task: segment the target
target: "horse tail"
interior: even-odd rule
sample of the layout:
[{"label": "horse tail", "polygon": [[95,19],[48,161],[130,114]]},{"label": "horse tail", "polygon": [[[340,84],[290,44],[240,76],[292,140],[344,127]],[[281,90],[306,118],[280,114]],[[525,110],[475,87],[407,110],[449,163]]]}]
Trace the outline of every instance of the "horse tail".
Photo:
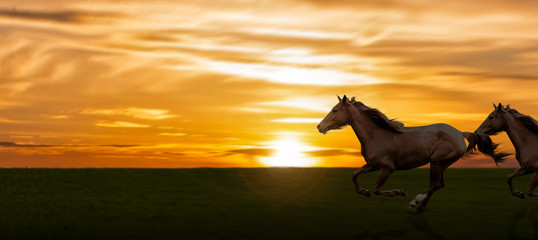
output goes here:
[{"label": "horse tail", "polygon": [[468,143],[469,143],[466,150],[466,155],[472,154],[476,153],[477,150],[486,155],[492,157],[498,167],[498,162],[503,162],[505,159],[505,157],[510,155],[510,153],[502,152],[498,152],[497,148],[499,144],[493,143],[490,137],[486,134],[466,132],[463,132],[463,136],[467,139]]}]

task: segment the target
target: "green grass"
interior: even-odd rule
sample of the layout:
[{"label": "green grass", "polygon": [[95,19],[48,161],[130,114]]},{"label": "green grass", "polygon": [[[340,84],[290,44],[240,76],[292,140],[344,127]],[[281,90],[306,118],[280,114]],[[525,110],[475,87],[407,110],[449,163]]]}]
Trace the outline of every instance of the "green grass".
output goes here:
[{"label": "green grass", "polygon": [[[408,202],[417,194],[425,190],[429,182],[429,169],[420,169],[394,172],[383,189],[404,187],[410,196],[389,198],[380,196],[366,198],[355,193],[351,179],[352,168],[310,168],[210,169],[0,169],[0,239],[473,239],[538,239],[538,199],[530,198],[523,200],[511,196],[505,178],[513,169],[448,169],[445,175],[446,186],[433,196],[425,212],[421,214],[412,213],[407,207]],[[376,172],[358,177],[361,184],[371,189],[377,176]],[[525,191],[530,181],[530,175],[514,180],[516,188]]]}]

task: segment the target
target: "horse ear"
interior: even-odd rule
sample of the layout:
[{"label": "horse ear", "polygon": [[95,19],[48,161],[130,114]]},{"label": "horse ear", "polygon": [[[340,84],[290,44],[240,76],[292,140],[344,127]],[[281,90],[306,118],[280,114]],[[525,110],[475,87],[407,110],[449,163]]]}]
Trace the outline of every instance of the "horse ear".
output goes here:
[{"label": "horse ear", "polygon": [[340,96],[338,94],[337,96],[339,101],[341,102],[342,100]]},{"label": "horse ear", "polygon": [[351,103],[355,103],[356,102],[355,97],[352,97],[350,101]]},{"label": "horse ear", "polygon": [[496,107],[495,103],[492,103],[495,110],[497,110],[497,105]]},{"label": "horse ear", "polygon": [[501,103],[499,103],[497,107],[497,110],[503,110],[503,107]]},{"label": "horse ear", "polygon": [[508,110],[510,110],[510,104],[506,105],[505,109]]},{"label": "horse ear", "polygon": [[342,99],[342,102],[347,103],[348,101],[348,99],[346,95],[344,95]]}]

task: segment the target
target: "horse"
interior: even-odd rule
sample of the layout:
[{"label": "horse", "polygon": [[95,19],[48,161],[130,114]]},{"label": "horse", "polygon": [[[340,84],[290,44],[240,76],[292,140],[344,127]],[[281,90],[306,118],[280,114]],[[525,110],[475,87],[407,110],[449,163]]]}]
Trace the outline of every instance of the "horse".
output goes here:
[{"label": "horse", "polygon": [[475,132],[491,135],[497,134],[500,132],[505,131],[513,144],[516,152],[515,157],[521,167],[508,176],[507,181],[512,195],[522,199],[526,198],[523,192],[516,190],[511,181],[516,177],[534,173],[529,187],[526,193],[530,197],[538,197],[538,193],[533,192],[538,184],[538,150],[535,149],[538,147],[538,122],[530,116],[519,113],[516,109],[511,109],[509,104],[504,108],[500,102],[499,106],[493,105],[495,109],[493,110]]},{"label": "horse", "polygon": [[[485,134],[462,132],[449,125],[441,123],[424,126],[412,127],[406,127],[400,122],[393,119],[389,119],[377,109],[368,107],[359,101],[355,101],[355,97],[348,99],[345,94],[342,99],[338,96],[339,101],[319,124],[317,128],[320,133],[325,134],[330,130],[339,129],[345,126],[350,125],[361,144],[361,153],[367,163],[352,173],[352,179],[357,193],[371,198],[369,190],[360,186],[357,180],[358,176],[372,171],[379,170],[379,174],[373,189],[374,195],[390,196],[407,196],[405,189],[380,190],[381,188],[391,174],[396,170],[403,170],[412,169],[430,163],[430,185],[426,191],[417,195],[409,204],[409,208],[415,212],[422,212],[434,192],[444,187],[443,171],[462,157],[476,152],[477,148],[480,152],[493,158],[496,163],[504,160],[505,154],[496,152],[497,145],[493,144],[489,136]],[[464,138],[470,143],[467,147]]]}]

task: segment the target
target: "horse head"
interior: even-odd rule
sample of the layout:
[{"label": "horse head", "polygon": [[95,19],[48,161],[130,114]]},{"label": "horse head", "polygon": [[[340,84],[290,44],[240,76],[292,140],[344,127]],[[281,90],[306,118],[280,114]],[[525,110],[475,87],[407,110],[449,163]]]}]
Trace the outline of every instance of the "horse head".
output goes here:
[{"label": "horse head", "polygon": [[335,105],[323,120],[318,124],[317,128],[320,133],[326,134],[329,130],[339,129],[349,124],[350,119],[349,112],[347,109],[347,106],[352,105],[355,101],[354,96],[350,101],[345,94],[343,98],[338,97],[339,103]]},{"label": "horse head", "polygon": [[491,135],[493,135],[505,130],[506,130],[506,122],[503,116],[510,108],[510,104],[505,107],[504,108],[500,102],[498,106],[494,105],[493,103],[494,109],[488,116],[475,132],[476,133],[481,133]]}]

